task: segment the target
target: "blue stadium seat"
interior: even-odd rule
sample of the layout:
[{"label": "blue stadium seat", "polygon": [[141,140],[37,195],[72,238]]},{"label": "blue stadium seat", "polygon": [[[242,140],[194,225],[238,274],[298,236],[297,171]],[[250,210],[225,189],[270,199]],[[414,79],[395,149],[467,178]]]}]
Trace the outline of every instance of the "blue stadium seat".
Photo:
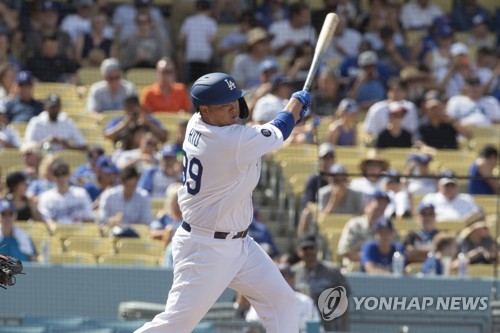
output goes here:
[{"label": "blue stadium seat", "polygon": [[49,333],[46,327],[42,326],[36,326],[31,327],[23,326],[3,326],[1,327],[0,328],[0,333]]},{"label": "blue stadium seat", "polygon": [[23,318],[23,325],[36,326],[43,326],[51,328],[80,328],[85,325],[88,320],[83,317],[69,317],[65,318],[63,317],[59,318],[43,317],[28,317]]}]

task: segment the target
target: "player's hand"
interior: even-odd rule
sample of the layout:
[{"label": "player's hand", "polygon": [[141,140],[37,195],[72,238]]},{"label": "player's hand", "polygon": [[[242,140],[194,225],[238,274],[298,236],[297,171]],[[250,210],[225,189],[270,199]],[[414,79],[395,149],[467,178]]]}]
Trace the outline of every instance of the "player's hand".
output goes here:
[{"label": "player's hand", "polygon": [[294,92],[291,97],[296,99],[299,100],[302,105],[302,108],[300,113],[300,117],[296,124],[299,124],[303,119],[309,109],[311,105],[311,97],[308,91],[302,90],[303,91]]}]

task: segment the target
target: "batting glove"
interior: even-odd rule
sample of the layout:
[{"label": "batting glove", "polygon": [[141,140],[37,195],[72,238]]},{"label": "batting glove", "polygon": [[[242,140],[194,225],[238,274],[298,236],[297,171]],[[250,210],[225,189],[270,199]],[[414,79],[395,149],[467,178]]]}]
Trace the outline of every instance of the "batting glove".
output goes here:
[{"label": "batting glove", "polygon": [[300,117],[296,124],[299,124],[307,113],[311,104],[311,97],[309,93],[309,92],[302,90],[303,91],[294,92],[291,97],[294,98],[298,99],[301,103],[302,104],[302,108],[300,113]]}]

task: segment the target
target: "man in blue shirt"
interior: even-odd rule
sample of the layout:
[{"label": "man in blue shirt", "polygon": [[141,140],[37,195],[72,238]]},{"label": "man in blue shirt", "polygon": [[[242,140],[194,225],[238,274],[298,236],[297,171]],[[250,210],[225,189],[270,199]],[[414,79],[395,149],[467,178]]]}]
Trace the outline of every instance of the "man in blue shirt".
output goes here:
[{"label": "man in blue shirt", "polygon": [[43,103],[34,99],[34,85],[32,73],[28,71],[22,71],[17,74],[16,80],[19,87],[18,95],[12,100],[5,104],[6,114],[10,122],[29,122],[31,118],[39,115],[43,111],[44,107]]},{"label": "man in blue shirt", "polygon": [[17,217],[15,205],[10,201],[4,199],[0,201],[0,254],[10,256],[18,259],[22,261],[36,261],[36,256],[37,254],[31,237],[23,230],[13,224]]},{"label": "man in blue shirt", "polygon": [[375,229],[375,240],[371,240],[364,243],[361,252],[361,265],[362,271],[371,274],[392,274],[392,259],[395,252],[404,253],[404,247],[399,243],[394,241],[394,227],[390,219],[383,216],[376,221],[374,229]]},{"label": "man in blue shirt", "polygon": [[248,232],[251,237],[270,255],[270,257],[274,258],[280,254],[279,250],[275,243],[269,230],[265,224],[259,221],[259,213],[257,209],[258,208],[254,208],[254,217],[249,227]]}]

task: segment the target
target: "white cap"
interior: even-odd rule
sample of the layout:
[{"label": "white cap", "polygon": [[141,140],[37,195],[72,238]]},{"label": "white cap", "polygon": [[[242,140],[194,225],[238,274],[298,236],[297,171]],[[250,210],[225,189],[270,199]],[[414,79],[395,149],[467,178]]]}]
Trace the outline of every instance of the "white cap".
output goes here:
[{"label": "white cap", "polygon": [[378,57],[376,53],[373,51],[363,51],[358,57],[358,64],[361,68],[363,66],[376,65],[378,61]]},{"label": "white cap", "polygon": [[468,55],[469,53],[467,46],[463,43],[458,42],[451,45],[450,52],[451,56],[456,57],[454,56],[463,55]]},{"label": "white cap", "polygon": [[327,142],[320,144],[318,151],[318,157],[320,157],[321,158],[330,153],[334,154],[334,146],[331,144]]},{"label": "white cap", "polygon": [[108,58],[104,60],[103,60],[101,64],[100,69],[101,75],[105,76],[116,70],[121,70],[120,63],[117,58]]},{"label": "white cap", "polygon": [[276,116],[280,112],[276,110],[282,110],[284,106],[281,100],[275,99],[277,100],[270,100],[265,97],[264,96],[265,100],[260,100],[260,103],[258,102],[255,107],[252,114],[252,120],[265,123],[272,121]]}]

